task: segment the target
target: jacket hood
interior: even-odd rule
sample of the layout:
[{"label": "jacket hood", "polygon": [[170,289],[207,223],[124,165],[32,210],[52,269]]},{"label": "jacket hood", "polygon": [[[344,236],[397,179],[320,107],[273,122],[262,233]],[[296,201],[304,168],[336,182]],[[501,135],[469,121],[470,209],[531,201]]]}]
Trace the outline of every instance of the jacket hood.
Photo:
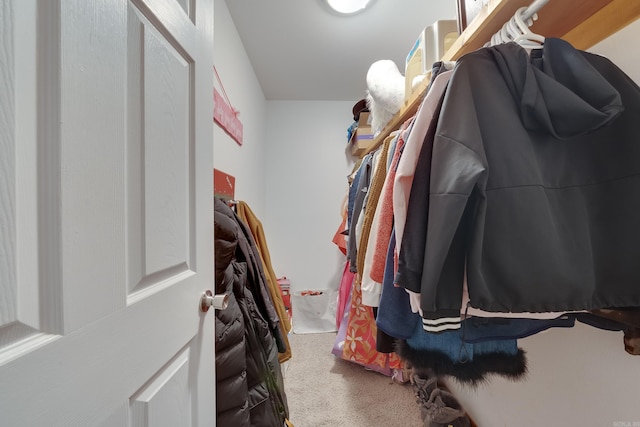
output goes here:
[{"label": "jacket hood", "polygon": [[515,43],[497,45],[490,48],[496,63],[515,101],[520,107],[520,114],[523,124],[528,130],[548,133],[559,139],[565,139],[585,134],[605,126],[617,117],[624,109],[619,92],[592,66],[585,56],[589,54],[577,50],[564,40],[553,38],[546,38],[543,49],[531,50],[531,58],[524,49]]}]

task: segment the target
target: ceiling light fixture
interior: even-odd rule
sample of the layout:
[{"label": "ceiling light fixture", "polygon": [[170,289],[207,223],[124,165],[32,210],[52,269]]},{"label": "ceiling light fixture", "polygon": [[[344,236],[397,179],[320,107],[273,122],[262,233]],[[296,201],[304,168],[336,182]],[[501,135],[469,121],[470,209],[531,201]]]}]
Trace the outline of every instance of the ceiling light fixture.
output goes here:
[{"label": "ceiling light fixture", "polygon": [[366,7],[372,3],[372,0],[326,0],[326,2],[331,9],[336,12],[342,15],[352,15],[364,11]]}]

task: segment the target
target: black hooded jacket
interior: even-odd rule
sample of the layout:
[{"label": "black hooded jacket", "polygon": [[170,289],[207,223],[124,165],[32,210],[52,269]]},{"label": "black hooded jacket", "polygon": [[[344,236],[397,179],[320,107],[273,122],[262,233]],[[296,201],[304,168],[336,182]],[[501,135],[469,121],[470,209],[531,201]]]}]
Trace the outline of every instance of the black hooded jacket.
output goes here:
[{"label": "black hooded jacket", "polygon": [[[426,238],[405,246],[422,249],[409,255],[400,266],[401,286],[420,293],[425,322],[459,323],[465,263],[471,306],[491,312],[554,312],[640,305],[640,219],[640,91],[637,85],[607,58],[577,50],[561,39],[547,38],[543,49],[528,53],[514,42],[480,49],[458,60],[445,95],[433,143],[430,182],[413,184],[409,210],[427,220]],[[414,199],[413,188],[428,188],[423,197]],[[420,239],[412,230],[405,229],[405,239]]]}]

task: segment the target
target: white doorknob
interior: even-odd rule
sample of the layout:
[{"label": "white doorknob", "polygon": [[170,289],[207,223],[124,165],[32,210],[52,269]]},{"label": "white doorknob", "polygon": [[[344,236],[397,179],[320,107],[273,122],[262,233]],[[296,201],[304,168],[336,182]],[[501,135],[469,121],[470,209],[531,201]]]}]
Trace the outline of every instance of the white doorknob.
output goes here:
[{"label": "white doorknob", "polygon": [[228,306],[229,296],[228,294],[221,294],[213,295],[211,291],[209,290],[202,293],[200,304],[200,308],[202,312],[207,312],[212,307],[217,310],[224,310]]}]

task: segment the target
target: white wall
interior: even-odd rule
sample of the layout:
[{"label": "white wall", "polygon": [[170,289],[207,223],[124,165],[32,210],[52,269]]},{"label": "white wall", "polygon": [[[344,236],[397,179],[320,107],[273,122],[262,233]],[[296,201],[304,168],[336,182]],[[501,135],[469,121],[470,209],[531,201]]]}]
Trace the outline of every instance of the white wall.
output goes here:
[{"label": "white wall", "polygon": [[266,154],[267,216],[264,222],[269,227],[270,250],[276,274],[285,275],[292,280],[292,291],[311,289],[338,289],[345,260],[332,239],[342,220],[340,207],[348,189],[347,176],[353,168],[353,158],[344,152],[347,145],[347,130],[353,121],[352,108],[357,100],[353,102],[337,101],[269,101],[267,108],[267,150]]},{"label": "white wall", "polygon": [[[536,427],[559,426],[575,427],[582,426],[595,427],[640,426],[640,395],[638,391],[640,376],[640,357],[627,354],[624,349],[622,332],[604,331],[577,323],[573,329],[554,329],[519,341],[519,345],[527,352],[529,373],[526,381],[514,383],[493,377],[489,383],[474,391],[450,382],[451,387],[461,403],[480,427]],[[590,51],[608,57],[636,82],[640,84],[640,50],[634,47],[640,38],[640,20],[595,46]]]},{"label": "white wall", "polygon": [[244,129],[244,142],[241,147],[216,125],[214,136],[214,167],[236,177],[236,198],[247,202],[263,224],[275,272],[279,276],[285,275],[291,279],[293,290],[338,288],[343,258],[331,240],[341,221],[340,210],[342,199],[348,188],[347,177],[352,167],[352,158],[345,153],[347,128],[352,123],[352,102],[294,102],[266,101],[228,10],[224,0],[215,0],[215,63],[227,93],[234,107],[239,110]]},{"label": "white wall", "polygon": [[609,58],[640,86],[640,50],[637,46],[638,40],[640,36],[640,20],[638,20],[606,39],[589,49],[590,52],[605,56]]},{"label": "white wall", "polygon": [[[259,218],[263,218],[265,214],[265,159],[266,101],[249,59],[232,20],[224,0],[215,0],[214,43],[214,62],[228,96],[234,108],[240,111],[240,119],[243,124],[243,146],[239,145],[216,124],[214,128],[214,167],[235,177],[236,199],[246,201]],[[222,95],[222,89],[216,81],[216,87]]]}]

